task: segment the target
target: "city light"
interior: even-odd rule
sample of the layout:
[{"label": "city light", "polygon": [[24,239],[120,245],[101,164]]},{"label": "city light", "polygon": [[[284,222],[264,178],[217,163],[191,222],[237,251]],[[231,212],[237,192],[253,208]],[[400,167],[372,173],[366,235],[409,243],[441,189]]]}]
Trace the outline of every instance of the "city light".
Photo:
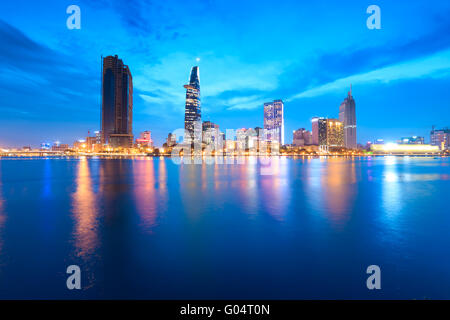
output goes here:
[{"label": "city light", "polygon": [[405,144],[388,143],[384,144],[372,144],[370,147],[371,150],[375,152],[394,153],[439,153],[440,151],[439,147],[430,145],[420,144]]}]

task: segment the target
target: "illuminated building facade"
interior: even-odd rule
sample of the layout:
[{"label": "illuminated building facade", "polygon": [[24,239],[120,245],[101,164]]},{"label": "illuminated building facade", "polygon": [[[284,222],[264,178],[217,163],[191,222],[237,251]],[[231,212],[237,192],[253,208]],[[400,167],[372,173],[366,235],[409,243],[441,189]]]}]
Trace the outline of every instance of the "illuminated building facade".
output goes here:
[{"label": "illuminated building facade", "polygon": [[339,121],[343,122],[344,130],[344,145],[346,148],[355,149],[357,148],[357,136],[356,120],[355,101],[352,96],[352,89],[350,88],[348,95],[341,104],[339,108]]},{"label": "illuminated building facade", "polygon": [[344,147],[344,126],[342,122],[337,119],[329,119],[319,118],[317,120],[318,140],[318,144],[321,148],[323,150],[327,151],[329,147]]},{"label": "illuminated building facade", "polygon": [[199,67],[194,65],[191,70],[190,76],[189,83],[183,86],[186,88],[185,120],[185,135],[184,139],[186,143],[201,142],[202,135],[201,118],[201,111],[200,88],[200,84]]},{"label": "illuminated building facade", "polygon": [[424,144],[405,144],[387,143],[385,144],[372,144],[370,148],[371,151],[376,154],[435,154],[440,152],[439,146],[435,146]]},{"label": "illuminated building facade", "polygon": [[46,142],[42,143],[41,142],[40,150],[50,150],[51,148],[51,144]]},{"label": "illuminated building facade", "polygon": [[136,144],[142,147],[151,147],[153,146],[153,142],[151,136],[151,132],[149,131],[145,131],[140,133],[140,137],[137,139],[136,140]]},{"label": "illuminated building facade", "polygon": [[221,137],[219,127],[220,126],[209,121],[204,121],[202,125],[202,142],[208,145],[213,144],[218,145],[221,141]]},{"label": "illuminated building facade", "polygon": [[51,150],[54,151],[60,152],[64,152],[70,149],[68,144],[64,144],[56,143],[52,146]]},{"label": "illuminated building facade", "polygon": [[278,142],[279,145],[284,145],[284,104],[282,100],[277,100],[268,103],[264,103],[264,125],[265,135],[267,140],[273,142]]},{"label": "illuminated building facade", "polygon": [[448,128],[441,129],[437,130],[433,128],[430,135],[430,141],[431,145],[436,146],[437,146],[442,150],[449,150],[450,148],[450,129]]},{"label": "illuminated building facade", "polygon": [[172,147],[176,145],[176,135],[172,133],[169,133],[167,139],[166,138],[166,143],[168,147]]},{"label": "illuminated building facade", "polygon": [[127,65],[124,65],[123,61],[116,55],[103,58],[102,83],[102,143],[107,144],[113,147],[123,147],[128,148],[132,146],[133,139],[132,128],[133,98],[133,86],[131,73]]},{"label": "illuminated building facade", "polygon": [[97,140],[95,136],[94,137],[88,136],[85,141],[86,145],[86,150],[89,151],[94,151]]},{"label": "illuminated building facade", "polygon": [[236,142],[238,150],[243,151],[256,151],[258,146],[258,134],[256,130],[252,128],[247,129],[247,128],[236,129]]},{"label": "illuminated building facade", "polygon": [[[315,117],[311,119],[312,125],[311,140],[311,144],[313,145],[319,145],[319,125],[326,119],[319,117]],[[326,131],[325,132],[326,134]]]}]

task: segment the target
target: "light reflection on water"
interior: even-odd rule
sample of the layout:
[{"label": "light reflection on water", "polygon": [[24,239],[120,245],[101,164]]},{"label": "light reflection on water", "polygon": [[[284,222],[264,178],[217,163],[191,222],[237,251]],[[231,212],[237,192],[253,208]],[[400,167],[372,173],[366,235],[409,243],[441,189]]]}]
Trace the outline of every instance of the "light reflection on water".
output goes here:
[{"label": "light reflection on water", "polygon": [[[6,215],[4,212],[4,202],[2,186],[3,185],[2,180],[2,174],[1,176],[2,171],[0,170],[0,267],[2,263],[3,243],[3,231],[6,221]],[[0,161],[0,168],[2,163]]]},{"label": "light reflection on water", "polygon": [[[76,189],[72,196],[72,208],[74,223],[73,239],[74,241],[75,256],[81,259],[83,267],[85,271],[92,271],[92,265],[98,255],[97,250],[99,246],[98,227],[99,212],[95,194],[93,190],[89,162],[86,158],[81,158],[79,162],[75,181],[76,185]],[[86,287],[88,288],[93,285],[95,279],[92,272],[87,272],[89,285]]]},{"label": "light reflection on water", "polygon": [[149,158],[142,161],[137,161],[133,162],[134,195],[135,195],[136,206],[139,214],[142,220],[142,226],[147,232],[151,232],[156,223],[158,204],[156,190],[156,184],[154,168],[154,162],[153,158]]}]

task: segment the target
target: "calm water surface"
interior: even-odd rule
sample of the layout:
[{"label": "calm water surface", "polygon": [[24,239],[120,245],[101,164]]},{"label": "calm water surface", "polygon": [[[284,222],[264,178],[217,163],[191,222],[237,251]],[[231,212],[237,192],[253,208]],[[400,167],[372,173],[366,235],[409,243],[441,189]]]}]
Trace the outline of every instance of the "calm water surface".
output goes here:
[{"label": "calm water surface", "polygon": [[[169,159],[152,158],[116,159],[0,159],[0,299],[58,298],[229,299],[290,299],[379,298],[425,299],[450,298],[450,159],[381,157],[377,158],[346,159],[342,158],[310,159],[273,158],[271,174],[261,174],[262,165],[255,158],[247,158],[244,164],[176,165]],[[366,267],[373,264],[380,265],[382,274],[382,290],[370,292],[366,287]],[[66,285],[66,267],[73,264],[81,266],[83,290],[67,290]]]}]

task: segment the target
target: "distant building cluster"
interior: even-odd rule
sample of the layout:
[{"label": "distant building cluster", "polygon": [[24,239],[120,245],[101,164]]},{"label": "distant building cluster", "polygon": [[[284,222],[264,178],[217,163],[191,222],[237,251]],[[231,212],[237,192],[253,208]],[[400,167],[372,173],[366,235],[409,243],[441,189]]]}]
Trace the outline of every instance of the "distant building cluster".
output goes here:
[{"label": "distant building cluster", "polygon": [[293,132],[293,140],[292,145],[293,147],[302,148],[314,146],[317,147],[320,153],[328,153],[337,150],[355,150],[358,148],[356,130],[356,105],[352,95],[352,89],[349,90],[348,95],[340,105],[339,108],[339,119],[335,118],[313,117],[311,121],[311,131],[301,128]]},{"label": "distant building cluster", "polygon": [[450,148],[450,130],[449,128],[439,129],[435,129],[433,126],[430,136],[430,141],[431,145],[436,146],[437,146],[442,150],[449,150]]}]

